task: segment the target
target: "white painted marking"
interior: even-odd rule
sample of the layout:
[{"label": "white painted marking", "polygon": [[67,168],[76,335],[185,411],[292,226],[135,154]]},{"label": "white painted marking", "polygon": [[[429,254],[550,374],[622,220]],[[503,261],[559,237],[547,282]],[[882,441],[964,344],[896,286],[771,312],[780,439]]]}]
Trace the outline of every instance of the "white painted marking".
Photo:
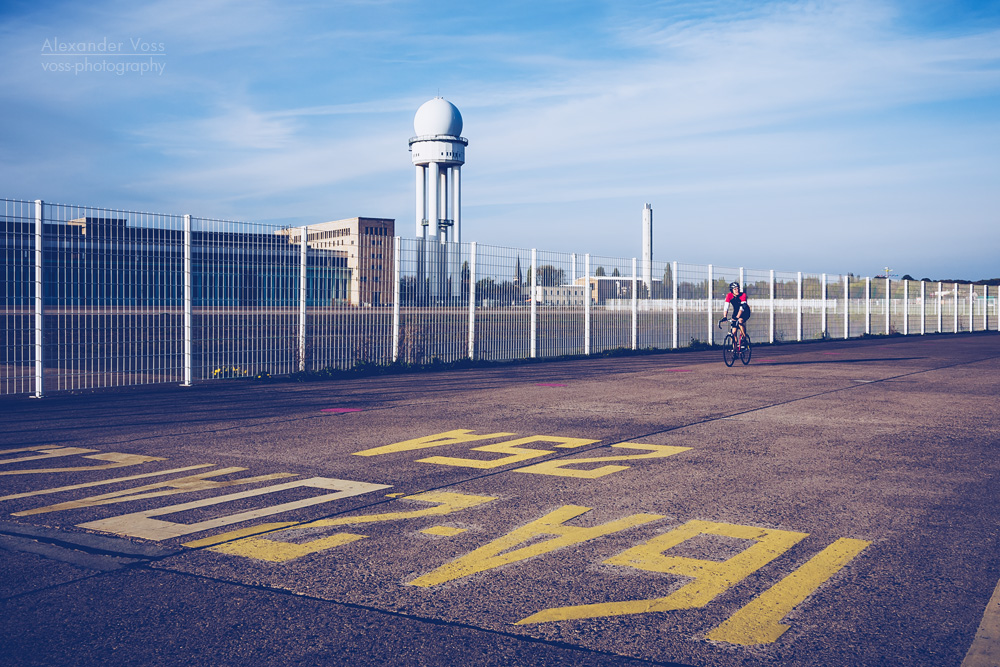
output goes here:
[{"label": "white painted marking", "polygon": [[962,663],[961,667],[995,667],[1000,664],[1000,584],[997,585],[987,606],[983,617],[973,642]]},{"label": "white painted marking", "polygon": [[[83,523],[77,527],[154,540],[162,540],[246,521],[384,489],[392,486],[320,477],[314,477],[248,491],[231,494]],[[300,487],[308,487],[334,490],[334,493],[247,511],[190,524],[178,523],[152,518],[266,494],[274,493]]]}]

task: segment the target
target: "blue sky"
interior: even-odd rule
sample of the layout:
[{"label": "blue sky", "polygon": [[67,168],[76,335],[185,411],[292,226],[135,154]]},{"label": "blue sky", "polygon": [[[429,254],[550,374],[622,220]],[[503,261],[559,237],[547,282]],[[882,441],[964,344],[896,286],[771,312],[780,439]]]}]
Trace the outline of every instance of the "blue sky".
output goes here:
[{"label": "blue sky", "polygon": [[[1000,2],[902,1],[702,2],[304,2],[199,0],[50,2],[6,2],[0,12],[0,90],[0,197],[300,225],[360,215],[395,218],[400,235],[413,235],[414,179],[407,146],[418,105],[439,94],[459,106],[469,142],[463,176],[463,238],[489,244],[626,257],[640,254],[642,207],[648,201],[654,208],[654,259],[763,269],[876,275],[884,265],[919,278],[992,278],[1000,274]],[[52,49],[58,42],[122,44],[119,54],[87,57],[92,63],[149,63],[150,72],[54,71],[56,63],[80,63],[81,57]]]}]

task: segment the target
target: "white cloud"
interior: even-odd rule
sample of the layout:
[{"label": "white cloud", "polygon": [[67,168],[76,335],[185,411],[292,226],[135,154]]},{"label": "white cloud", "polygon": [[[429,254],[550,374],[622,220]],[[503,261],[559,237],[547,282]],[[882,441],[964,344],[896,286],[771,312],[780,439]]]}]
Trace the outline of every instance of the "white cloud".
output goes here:
[{"label": "white cloud", "polygon": [[[629,224],[647,200],[694,225],[726,223],[735,213],[785,231],[809,217],[821,225],[840,224],[842,233],[825,244],[827,254],[851,251],[840,239],[871,229],[873,220],[933,222],[947,211],[959,211],[974,229],[996,237],[994,178],[1000,171],[1000,30],[995,26],[931,32],[902,27],[909,5],[886,2],[663,3],[641,9],[617,2],[572,36],[557,23],[524,30],[507,21],[475,19],[471,9],[433,22],[413,3],[390,3],[377,15],[364,4],[185,2],[105,3],[74,11],[68,22],[5,32],[22,36],[19,46],[0,49],[35,71],[38,36],[74,26],[75,34],[140,36],[163,41],[169,49],[168,72],[158,80],[112,82],[91,77],[56,80],[7,68],[0,82],[32,105],[91,124],[106,123],[105,135],[90,138],[96,156],[121,151],[130,193],[216,207],[221,200],[234,216],[343,217],[374,212],[408,222],[412,215],[412,174],[406,149],[414,110],[439,90],[462,110],[470,143],[463,187],[468,233],[474,239],[478,214],[486,226],[514,213],[518,221],[506,223],[511,244],[538,243],[547,226],[571,228],[577,244],[632,252],[633,241],[607,237],[609,219]],[[80,156],[48,175],[48,183],[82,177]],[[770,253],[774,240],[752,238],[746,248]],[[2,175],[28,182],[23,170],[0,167]],[[58,146],[47,148],[46,163],[57,165]],[[531,219],[532,211],[544,211],[545,226]],[[541,240],[566,241],[557,229]],[[24,127],[26,114],[7,127]]]}]

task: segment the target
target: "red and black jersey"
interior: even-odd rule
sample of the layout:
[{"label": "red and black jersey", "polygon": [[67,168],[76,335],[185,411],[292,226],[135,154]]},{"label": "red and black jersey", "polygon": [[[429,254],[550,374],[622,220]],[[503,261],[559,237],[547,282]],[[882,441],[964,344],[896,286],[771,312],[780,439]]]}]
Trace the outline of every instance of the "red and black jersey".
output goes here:
[{"label": "red and black jersey", "polygon": [[[745,292],[741,292],[738,294],[734,294],[730,291],[727,295],[725,300],[727,304],[731,303],[734,299],[738,299],[738,304],[743,304],[747,303],[747,296]],[[738,307],[735,303],[734,307]]]},{"label": "red and black jersey", "polygon": [[747,296],[745,292],[741,292],[738,294],[734,294],[730,291],[727,295],[725,300],[727,304],[732,304],[734,308],[734,316],[739,312],[741,308],[746,312],[750,312],[750,308],[747,302]]}]

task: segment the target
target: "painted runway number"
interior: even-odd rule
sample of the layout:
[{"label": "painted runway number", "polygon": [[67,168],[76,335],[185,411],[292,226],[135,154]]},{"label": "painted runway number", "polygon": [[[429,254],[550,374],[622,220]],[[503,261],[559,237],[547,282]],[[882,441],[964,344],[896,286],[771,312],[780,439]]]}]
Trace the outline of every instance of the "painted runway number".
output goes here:
[{"label": "painted runway number", "polygon": [[[489,512],[499,497],[436,491],[406,495],[392,493],[391,510],[313,520],[258,522],[264,518],[389,489],[389,485],[322,477],[308,477],[81,523],[82,528],[156,541],[172,539],[247,522],[251,525],[184,542],[185,547],[277,564],[338,548],[367,548],[365,525],[427,520],[471,510]],[[808,533],[693,519],[672,527],[603,561],[607,565],[685,578],[683,585],[664,597],[543,607],[513,623],[523,625],[704,608],[771,563],[780,564],[785,554],[808,537]],[[592,479],[626,470],[629,466],[611,464],[670,457],[691,448],[635,443],[612,444],[622,455],[595,457],[537,459],[601,442],[589,439],[539,435],[506,439],[514,433],[475,434],[471,430],[457,429],[356,452],[367,457],[502,440],[470,447],[470,451],[501,455],[491,459],[441,455],[418,458],[417,462],[485,470],[531,462],[511,472]],[[411,586],[429,589],[467,577],[487,575],[491,570],[666,519],[667,515],[638,513],[591,526],[571,525],[594,508],[570,504],[557,508],[407,582]],[[743,645],[775,643],[788,628],[781,620],[871,544],[863,540],[841,537],[796,567],[705,635],[708,640]],[[0,501],[72,492],[106,485],[143,480],[143,485],[15,512],[15,517],[114,505],[193,492],[207,492],[294,477],[288,472],[220,479],[247,470],[241,467],[217,468],[207,463],[2,495]],[[98,471],[165,460],[157,457],[98,452],[92,449],[49,446],[7,450],[0,459],[0,475]],[[673,555],[670,550],[702,536],[714,536],[745,544],[743,549],[722,561]],[[183,523],[161,518],[177,513],[244,502],[255,497],[264,505],[192,523]],[[445,538],[467,532],[460,527],[418,524],[419,533]],[[272,494],[303,488],[320,490],[317,495],[281,503]],[[97,463],[62,465],[74,455]]]},{"label": "painted runway number", "polygon": [[[520,463],[558,453],[550,449],[541,449],[525,446],[531,444],[547,444],[557,449],[573,449],[599,443],[599,440],[540,435],[534,435],[481,446],[472,447],[471,451],[507,455],[496,459],[469,458],[446,456],[435,456],[416,459],[418,463],[424,463],[487,470]],[[570,466],[664,458],[692,449],[685,447],[632,443],[618,443],[610,446],[621,449],[646,451],[646,454],[628,454],[616,456],[550,460],[514,469],[513,472],[585,479],[594,479],[631,468],[623,465],[606,465],[581,469]],[[500,438],[517,434],[501,432],[478,435],[467,429],[458,429],[356,452],[354,455],[367,457],[421,450]]]},{"label": "painted runway number", "polygon": [[[290,522],[265,524],[251,528],[222,534],[183,544],[189,548],[206,547],[213,551],[273,562],[283,562],[359,540],[366,536],[349,533],[340,533],[303,543],[296,543],[276,539],[286,532],[290,536],[299,531],[321,528],[362,525],[379,522],[404,520],[444,515],[483,504],[496,499],[490,496],[479,496],[442,492],[430,492],[401,498],[405,500],[432,503],[432,507],[417,510],[382,513],[326,519],[303,523]],[[261,533],[269,533],[267,539],[253,536]]]}]

